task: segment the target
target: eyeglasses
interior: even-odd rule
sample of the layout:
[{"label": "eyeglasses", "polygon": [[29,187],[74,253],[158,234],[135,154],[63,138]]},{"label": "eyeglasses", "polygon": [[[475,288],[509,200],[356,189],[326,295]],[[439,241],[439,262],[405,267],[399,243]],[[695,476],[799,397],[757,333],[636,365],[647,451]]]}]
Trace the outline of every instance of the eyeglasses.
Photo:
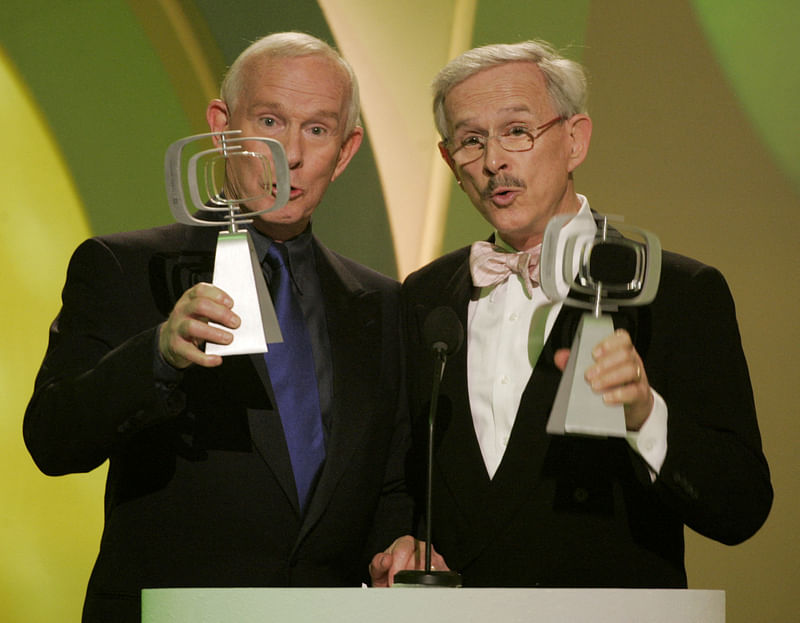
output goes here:
[{"label": "eyeglasses", "polygon": [[510,128],[503,134],[485,136],[477,135],[471,135],[464,138],[450,154],[455,164],[461,166],[473,162],[482,156],[490,139],[496,138],[503,149],[510,152],[520,152],[527,151],[533,148],[535,140],[540,137],[549,129],[558,123],[567,119],[567,116],[559,116],[535,128],[531,132],[522,126],[514,126]]}]

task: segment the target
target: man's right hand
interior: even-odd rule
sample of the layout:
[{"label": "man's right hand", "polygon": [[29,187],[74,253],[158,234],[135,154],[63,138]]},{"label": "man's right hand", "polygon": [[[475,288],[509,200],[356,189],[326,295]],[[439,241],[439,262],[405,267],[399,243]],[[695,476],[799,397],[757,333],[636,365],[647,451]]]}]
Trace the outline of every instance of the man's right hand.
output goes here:
[{"label": "man's right hand", "polygon": [[160,327],[158,344],[160,353],[166,362],[179,370],[194,364],[206,367],[214,367],[222,364],[222,357],[218,355],[207,355],[202,350],[204,343],[209,342],[226,345],[233,340],[233,334],[220,328],[210,326],[209,321],[231,329],[238,328],[242,320],[232,311],[233,301],[224,291],[208,283],[199,283],[186,291],[177,302],[166,321]]},{"label": "man's right hand", "polygon": [[[395,574],[402,570],[425,570],[425,542],[407,535],[398,538],[383,552],[375,555],[369,566],[372,587],[392,587]],[[444,571],[449,571],[449,568],[441,555],[432,548],[431,557],[431,570]]]}]

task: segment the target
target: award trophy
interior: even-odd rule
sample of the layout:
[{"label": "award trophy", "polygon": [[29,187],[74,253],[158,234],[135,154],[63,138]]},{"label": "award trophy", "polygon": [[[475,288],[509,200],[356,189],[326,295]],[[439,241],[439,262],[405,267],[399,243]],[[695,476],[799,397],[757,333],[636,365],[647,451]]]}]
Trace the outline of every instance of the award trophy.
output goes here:
[{"label": "award trophy", "polygon": [[655,297],[660,279],[661,253],[660,242],[654,234],[638,228],[626,227],[623,236],[619,230],[622,219],[614,218],[615,229],[609,230],[607,217],[597,217],[598,227],[591,231],[582,231],[565,236],[561,229],[572,215],[556,216],[549,222],[544,235],[540,266],[540,283],[545,294],[553,301],[560,301],[569,306],[590,310],[583,314],[571,347],[570,357],[559,386],[546,428],[549,434],[573,434],[606,437],[623,437],[627,434],[623,405],[607,405],[584,379],[584,371],[593,363],[592,350],[601,341],[614,332],[612,317],[603,313],[617,311],[620,305],[636,306],[650,303]]},{"label": "award trophy", "polygon": [[[234,310],[241,319],[240,328],[231,331],[235,337],[229,345],[206,343],[205,352],[209,354],[230,355],[268,352],[267,343],[282,342],[282,337],[273,306],[249,232],[240,226],[251,222],[255,216],[281,208],[288,202],[290,189],[288,164],[281,144],[276,140],[259,137],[242,137],[240,129],[189,136],[170,144],[165,156],[165,179],[170,210],[177,222],[190,225],[222,228],[218,235],[212,283],[230,295],[234,302]],[[201,149],[190,155],[185,151],[186,145],[206,142],[211,138],[216,142],[212,149]],[[240,205],[263,200],[272,205],[259,211],[243,212]],[[186,187],[192,205],[203,218],[192,215],[187,208]],[[254,191],[245,184],[246,179],[256,186]],[[198,180],[198,173],[202,173],[202,187]],[[242,173],[246,167],[248,178]]]}]

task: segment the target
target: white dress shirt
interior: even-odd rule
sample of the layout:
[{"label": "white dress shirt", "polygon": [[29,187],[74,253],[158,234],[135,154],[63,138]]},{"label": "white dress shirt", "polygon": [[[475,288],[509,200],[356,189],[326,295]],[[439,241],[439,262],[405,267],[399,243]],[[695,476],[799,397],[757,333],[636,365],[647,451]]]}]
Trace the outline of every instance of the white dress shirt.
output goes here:
[{"label": "white dress shirt", "polygon": [[[495,286],[482,288],[478,299],[469,302],[467,327],[468,391],[474,427],[489,477],[493,477],[503,457],[516,416],[523,391],[527,385],[538,357],[541,344],[547,340],[562,305],[548,300],[539,286],[534,288],[532,297],[528,296],[520,278],[513,275],[505,281]],[[647,461],[654,479],[663,463],[666,452],[667,407],[662,398],[654,391],[654,408],[639,432],[628,432],[628,443]],[[596,226],[586,198],[578,194],[581,204],[580,212],[563,227],[570,234],[586,233],[593,235]],[[514,251],[496,234],[496,245]],[[559,282],[560,293],[566,297],[568,285]]]}]

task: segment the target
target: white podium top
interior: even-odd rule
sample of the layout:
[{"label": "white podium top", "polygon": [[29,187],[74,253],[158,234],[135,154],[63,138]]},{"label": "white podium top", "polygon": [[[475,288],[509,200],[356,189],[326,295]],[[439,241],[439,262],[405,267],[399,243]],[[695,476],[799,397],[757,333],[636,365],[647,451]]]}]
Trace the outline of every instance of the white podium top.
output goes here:
[{"label": "white podium top", "polygon": [[611,589],[586,589],[404,588],[400,589],[318,588],[229,588],[225,589],[148,589],[142,591],[142,623],[259,623],[278,621],[284,623],[322,621],[326,623],[409,623],[416,620],[440,623],[463,623],[473,621],[488,621],[494,623],[725,623],[725,591],[689,590]]}]

